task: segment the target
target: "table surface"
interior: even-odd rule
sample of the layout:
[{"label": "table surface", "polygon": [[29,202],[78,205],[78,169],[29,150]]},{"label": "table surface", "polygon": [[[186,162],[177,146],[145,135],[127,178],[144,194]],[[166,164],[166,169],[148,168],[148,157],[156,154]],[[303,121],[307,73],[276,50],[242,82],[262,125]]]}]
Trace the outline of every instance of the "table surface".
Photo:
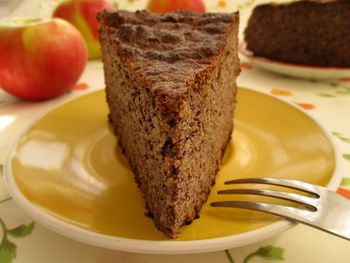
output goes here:
[{"label": "table surface", "polygon": [[[303,225],[297,225],[284,233],[262,242],[243,247],[210,253],[187,255],[158,255],[136,254],[110,250],[96,247],[77,242],[53,232],[37,223],[33,224],[33,220],[19,209],[8,193],[2,180],[0,186],[0,237],[4,237],[4,230],[15,229],[23,234],[16,238],[10,237],[11,245],[0,243],[0,263],[15,262],[35,263],[50,262],[81,262],[92,263],[101,262],[105,263],[118,262],[251,262],[350,262],[350,242],[335,237]],[[350,127],[349,123],[350,109],[350,79],[327,81],[314,81],[288,78],[265,71],[253,66],[243,59],[242,64],[242,72],[238,79],[238,85],[260,91],[275,96],[299,106],[316,119],[332,133],[339,146],[342,156],[341,164],[344,178],[337,191],[350,199]],[[101,61],[91,61],[87,66],[79,82],[84,89],[74,89],[70,92],[52,100],[34,103],[19,100],[0,90],[0,170],[1,174],[8,149],[23,130],[34,120],[57,105],[95,90],[103,88],[104,84]],[[213,0],[206,2],[208,9],[215,11],[224,11],[240,9],[242,17],[242,27],[251,7],[260,2],[255,0],[227,1]],[[14,16],[31,15],[45,15],[50,8],[50,3],[46,2],[25,1],[17,6],[10,15]],[[144,7],[145,1],[119,1],[119,7],[133,10]]]}]

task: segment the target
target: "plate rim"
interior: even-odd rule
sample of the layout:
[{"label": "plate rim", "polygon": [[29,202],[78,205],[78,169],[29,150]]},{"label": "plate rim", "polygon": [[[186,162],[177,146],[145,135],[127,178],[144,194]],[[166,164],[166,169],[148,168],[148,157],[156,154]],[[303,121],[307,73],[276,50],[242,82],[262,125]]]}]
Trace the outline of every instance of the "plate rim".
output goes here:
[{"label": "plate rim", "polygon": [[306,65],[294,63],[292,63],[276,60],[269,58],[261,56],[255,56],[252,50],[247,49],[247,43],[243,40],[239,45],[238,49],[239,53],[250,59],[259,61],[265,63],[280,65],[286,67],[292,67],[296,69],[313,70],[317,70],[326,72],[332,70],[339,72],[350,72],[350,67],[348,68],[334,67],[328,67],[318,66]]},{"label": "plate rim", "polygon": [[[103,88],[65,101],[46,111],[27,125],[14,141],[8,151],[4,167],[4,179],[6,188],[13,199],[18,206],[38,223],[59,234],[77,241],[104,248],[128,252],[152,254],[185,254],[204,253],[240,247],[262,241],[272,237],[289,229],[298,224],[282,218],[271,224],[257,229],[234,235],[206,239],[182,241],[170,240],[147,240],[127,238],[103,234],[86,229],[65,221],[47,212],[43,209],[30,202],[18,187],[12,174],[12,167],[11,162],[15,152],[16,147],[19,141],[28,130],[38,121],[51,112],[61,107],[66,104],[83,97],[91,95],[94,93],[103,92]],[[342,177],[343,165],[341,157],[341,152],[338,144],[333,136],[320,121],[305,110],[298,107],[290,102],[271,94],[244,87],[237,88],[254,92],[264,96],[270,97],[288,105],[300,112],[316,124],[322,131],[332,146],[335,165],[334,170],[329,182],[325,187],[333,191],[337,189],[340,184]]]}]

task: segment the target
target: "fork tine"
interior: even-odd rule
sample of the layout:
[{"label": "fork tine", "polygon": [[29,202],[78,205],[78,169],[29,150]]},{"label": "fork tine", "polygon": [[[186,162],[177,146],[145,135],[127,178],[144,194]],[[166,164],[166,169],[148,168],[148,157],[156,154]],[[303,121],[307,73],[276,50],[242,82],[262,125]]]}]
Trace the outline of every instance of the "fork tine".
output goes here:
[{"label": "fork tine", "polygon": [[226,185],[231,184],[266,184],[270,185],[283,186],[289,188],[303,191],[314,195],[318,197],[320,196],[318,193],[324,190],[322,187],[303,182],[295,180],[288,179],[272,178],[245,178],[243,179],[238,179],[227,181],[225,183]]},{"label": "fork tine", "polygon": [[267,203],[260,202],[240,201],[222,201],[218,202],[214,202],[210,203],[211,206],[216,207],[242,208],[247,209],[261,211],[272,214],[285,217],[293,221],[297,221],[305,223],[310,224],[307,219],[312,216],[315,212],[307,210],[282,205]]},{"label": "fork tine", "polygon": [[[319,186],[314,186],[307,183],[301,182],[294,180],[289,180],[274,178],[254,178],[250,179],[242,179],[229,181],[225,184],[259,183],[262,184],[284,186],[288,188],[296,189],[310,193],[316,196],[316,199],[305,195],[300,200],[296,193],[280,192],[267,189],[236,189],[219,191],[219,194],[238,193],[246,193],[270,196],[289,200],[294,198],[297,202],[306,200],[310,200],[306,206],[300,207],[289,206],[281,204],[245,201],[224,201],[214,202],[209,205],[216,207],[228,207],[241,208],[255,210],[277,215],[284,217],[293,221],[298,221],[308,225],[345,239],[350,241],[350,203],[346,198],[342,197],[336,193]],[[310,207],[314,209],[304,209]]]},{"label": "fork tine", "polygon": [[290,201],[293,201],[304,205],[312,211],[316,211],[318,207],[314,206],[315,202],[315,198],[292,193],[276,191],[272,190],[262,189],[228,189],[226,190],[222,190],[218,191],[218,194],[242,194],[257,195],[273,197]]}]

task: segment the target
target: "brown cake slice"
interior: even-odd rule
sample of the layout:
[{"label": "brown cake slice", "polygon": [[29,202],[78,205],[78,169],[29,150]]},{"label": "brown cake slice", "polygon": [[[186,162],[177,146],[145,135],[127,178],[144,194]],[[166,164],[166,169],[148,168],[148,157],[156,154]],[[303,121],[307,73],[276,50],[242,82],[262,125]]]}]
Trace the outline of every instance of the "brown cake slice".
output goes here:
[{"label": "brown cake slice", "polygon": [[256,55],[280,61],[298,64],[328,67],[339,67],[350,68],[350,0],[319,0],[317,1],[296,1],[288,3],[278,4],[273,3],[260,5],[255,7],[249,20],[248,25],[245,31],[245,40],[247,43],[247,48]]},{"label": "brown cake slice", "polygon": [[153,216],[156,226],[170,237],[174,238],[179,235],[179,227],[190,222],[197,216],[208,196],[233,129],[233,116],[236,89],[235,80],[239,72],[237,50],[238,14],[227,14],[179,12],[162,15],[151,14],[146,11],[129,12],[125,11],[104,11],[98,14],[105,76],[107,101],[110,111],[110,120],[118,137],[120,146],[127,158],[146,203],[147,212]]}]

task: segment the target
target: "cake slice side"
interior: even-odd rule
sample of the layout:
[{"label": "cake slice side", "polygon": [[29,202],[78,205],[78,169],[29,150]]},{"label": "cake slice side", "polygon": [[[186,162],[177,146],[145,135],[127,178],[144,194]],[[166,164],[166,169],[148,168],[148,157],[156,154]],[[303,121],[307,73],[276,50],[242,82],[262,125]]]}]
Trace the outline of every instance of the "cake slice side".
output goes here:
[{"label": "cake slice side", "polygon": [[235,80],[239,72],[239,63],[237,53],[237,39],[238,29],[235,25],[228,29],[227,41],[210,66],[196,75],[193,81],[193,91],[186,100],[187,106],[180,114],[185,117],[179,119],[173,130],[172,141],[169,148],[173,148],[174,163],[173,169],[176,177],[170,181],[177,186],[175,193],[175,200],[173,205],[176,216],[172,235],[178,235],[179,228],[184,224],[192,222],[197,216],[202,206],[207,199],[213,184],[215,183],[215,177],[220,167],[221,161],[231,137],[233,129],[233,118],[236,94],[236,87]]},{"label": "cake slice side", "polygon": [[[99,14],[101,41],[105,75],[107,100],[110,110],[110,119],[118,137],[119,143],[129,161],[146,203],[147,210],[153,217],[157,227],[171,237],[177,237],[181,226],[192,221],[196,216],[208,196],[222,157],[231,134],[235,93],[235,78],[239,71],[237,52],[238,15],[210,15],[202,16],[186,12],[160,16],[141,12],[134,14],[124,11],[115,13],[105,12]],[[206,35],[212,35],[202,44],[197,42]],[[183,31],[173,33],[180,25]],[[192,51],[190,46],[191,40],[194,44]],[[154,42],[154,46],[150,46],[149,42]],[[143,35],[144,40],[137,36]]]}]

